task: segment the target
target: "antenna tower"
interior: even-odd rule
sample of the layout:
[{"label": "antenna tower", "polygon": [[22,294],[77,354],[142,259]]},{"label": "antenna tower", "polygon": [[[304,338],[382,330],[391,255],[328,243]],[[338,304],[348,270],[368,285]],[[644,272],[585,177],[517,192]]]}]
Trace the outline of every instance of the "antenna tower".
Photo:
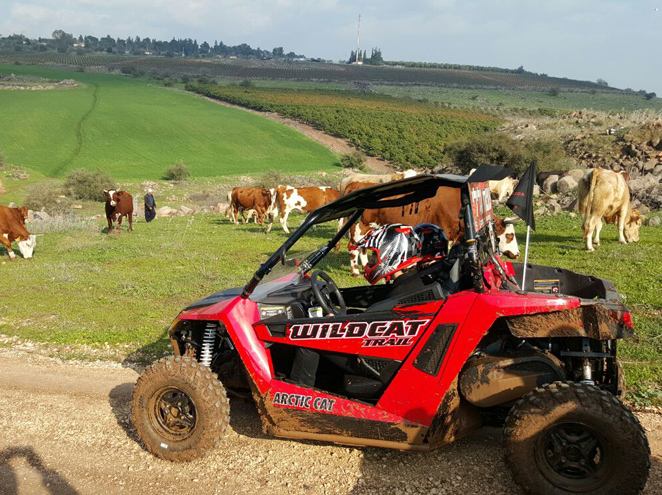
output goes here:
[{"label": "antenna tower", "polygon": [[360,63],[359,62],[360,52],[360,24],[361,16],[360,13],[358,17],[357,34],[357,43],[356,60],[356,64]]}]

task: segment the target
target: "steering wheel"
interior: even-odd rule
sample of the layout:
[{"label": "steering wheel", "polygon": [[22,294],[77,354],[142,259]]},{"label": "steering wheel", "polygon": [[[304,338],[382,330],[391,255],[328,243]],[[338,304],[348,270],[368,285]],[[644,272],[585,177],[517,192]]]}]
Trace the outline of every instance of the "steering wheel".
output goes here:
[{"label": "steering wheel", "polygon": [[[327,314],[331,313],[335,315],[346,315],[346,305],[342,295],[336,285],[328,274],[321,270],[317,270],[311,274],[311,284],[313,293],[317,301],[324,311]],[[334,305],[330,296],[331,293],[335,294],[338,301],[338,306]],[[327,283],[324,285],[320,279]]]}]

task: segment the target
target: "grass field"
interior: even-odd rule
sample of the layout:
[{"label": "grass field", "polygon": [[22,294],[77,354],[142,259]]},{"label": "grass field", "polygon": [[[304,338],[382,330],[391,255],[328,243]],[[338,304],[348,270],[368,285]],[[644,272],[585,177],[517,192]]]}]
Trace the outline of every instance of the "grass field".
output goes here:
[{"label": "grass field", "polygon": [[166,169],[180,159],[187,164],[194,177],[206,177],[277,170],[288,172],[302,172],[314,170],[332,170],[337,160],[333,153],[290,128],[249,113],[220,106],[192,94],[164,87],[146,78],[137,79],[111,75],[59,70],[49,68],[7,65],[0,65],[0,73],[26,74],[56,79],[75,79],[84,85],[78,88],[47,91],[0,91],[0,107],[2,111],[0,122],[0,147],[7,163],[21,166],[46,176],[59,177],[76,168],[101,168],[118,180],[160,179]]},{"label": "grass field", "polygon": [[[0,249],[0,271],[4,280],[11,280],[11,290],[5,291],[0,301],[0,334],[47,343],[59,356],[81,356],[80,344],[88,346],[85,353],[98,349],[101,356],[106,344],[115,350],[115,359],[121,359],[141,349],[151,353],[147,359],[168,351],[164,330],[184,306],[217,290],[245,284],[253,272],[287,237],[278,226],[268,235],[254,224],[234,226],[218,214],[158,220],[150,224],[135,223],[135,232],[109,236],[101,232],[102,222],[81,224],[80,228],[47,234],[39,239],[34,259],[9,262],[4,249]],[[657,254],[662,248],[662,228],[642,227],[640,244],[624,246],[618,244],[615,228],[607,225],[602,234],[603,244],[593,255],[582,250],[579,218],[563,216],[538,218],[529,256],[533,263],[550,264],[611,279],[627,298],[638,334],[619,348],[630,384],[639,398],[657,397],[651,401],[662,405],[662,281],[659,275],[662,265]],[[348,255],[343,249],[339,255],[329,255],[322,265],[342,286],[361,283],[349,275]],[[295,251],[314,249],[325,243],[335,230],[335,225],[323,225],[295,245]],[[299,219],[290,220],[291,228]]]}]

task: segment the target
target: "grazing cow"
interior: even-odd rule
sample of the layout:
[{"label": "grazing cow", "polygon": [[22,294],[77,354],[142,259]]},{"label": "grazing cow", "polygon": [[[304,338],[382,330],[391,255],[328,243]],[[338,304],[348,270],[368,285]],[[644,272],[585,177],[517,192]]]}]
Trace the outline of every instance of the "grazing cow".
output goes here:
[{"label": "grazing cow", "polygon": [[[423,223],[430,223],[440,226],[445,232],[451,245],[459,240],[464,234],[464,227],[459,217],[461,207],[460,188],[439,187],[435,196],[404,207],[395,207],[369,210],[365,211],[360,221],[355,224],[350,230],[350,245],[355,244],[371,229],[384,225],[398,223],[414,226]],[[511,219],[503,219],[495,217],[496,233],[499,237],[500,242],[499,246],[502,253],[510,258],[515,259],[520,255]],[[358,261],[364,266],[367,262],[367,258],[356,250],[350,250],[350,262],[353,276],[360,276]],[[354,190],[374,185],[369,183],[353,184]]]},{"label": "grazing cow", "polygon": [[17,241],[21,253],[24,258],[28,259],[32,257],[36,243],[36,236],[29,233],[25,226],[25,220],[28,214],[28,207],[10,208],[0,204],[0,243],[6,247],[11,261],[16,257],[12,249],[12,242]]},{"label": "grazing cow", "polygon": [[618,223],[619,237],[619,243],[637,242],[639,238],[639,229],[643,222],[643,218],[639,211],[631,208],[630,199],[630,192],[624,174],[602,169],[594,169],[580,179],[578,188],[579,198],[579,210],[583,220],[582,230],[588,251],[594,251],[593,242],[593,235],[595,231],[595,245],[599,245],[603,217],[607,223]]},{"label": "grazing cow", "polygon": [[340,196],[347,194],[346,189],[348,185],[356,182],[371,183],[383,183],[415,176],[418,173],[414,170],[410,169],[405,171],[391,174],[354,174],[342,179],[339,185]]},{"label": "grazing cow", "polygon": [[129,223],[129,232],[132,232],[133,210],[133,199],[131,195],[125,191],[103,190],[106,197],[105,210],[108,226],[108,234],[111,233],[113,222],[117,220],[117,225],[116,229],[120,232],[121,228],[122,219],[126,216]]},{"label": "grazing cow", "polygon": [[334,188],[325,186],[319,187],[315,186],[307,187],[277,186],[276,191],[275,209],[276,208],[280,218],[280,222],[285,232],[289,234],[290,232],[287,226],[287,218],[292,211],[298,211],[304,213],[309,213],[318,208],[339,198],[341,193]]},{"label": "grazing cow", "polygon": [[[519,182],[519,180],[511,177],[507,177],[501,180],[492,180],[488,181],[491,194],[494,198],[496,196],[497,201],[501,203],[508,199],[512,194],[515,188]],[[476,169],[471,169],[469,175],[470,176],[474,173]]]},{"label": "grazing cow", "polygon": [[507,177],[503,179],[496,181],[492,180],[488,181],[490,190],[492,195],[495,196],[498,202],[501,203],[508,199],[512,194],[519,181],[511,177]]},{"label": "grazing cow", "polygon": [[[272,211],[273,205],[273,195],[271,191],[263,188],[249,187],[234,187],[229,195],[229,200],[230,220],[237,225],[238,221],[238,215],[241,214],[243,223],[247,223],[253,214],[257,215],[255,222],[264,225],[265,215],[268,219],[267,233],[272,229],[273,217]],[[244,217],[244,212],[248,212],[248,218]]]}]

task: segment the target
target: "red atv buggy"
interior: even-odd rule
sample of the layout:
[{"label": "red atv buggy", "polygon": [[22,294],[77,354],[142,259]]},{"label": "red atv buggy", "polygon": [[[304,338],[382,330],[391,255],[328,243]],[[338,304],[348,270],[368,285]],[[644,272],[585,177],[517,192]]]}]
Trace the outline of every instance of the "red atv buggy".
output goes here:
[{"label": "red atv buggy", "polygon": [[[633,335],[632,320],[612,282],[558,268],[528,265],[526,287],[519,288],[523,266],[500,261],[488,189],[466,177],[450,175],[422,175],[353,192],[312,212],[294,234],[261,266],[244,288],[227,289],[194,303],[182,311],[169,329],[174,357],[162,359],[146,370],[136,384],[132,404],[133,422],[148,451],[170,461],[188,461],[218,446],[229,423],[228,394],[255,400],[265,431],[279,437],[425,452],[457,440],[488,421],[505,418],[503,439],[507,462],[517,483],[528,493],[637,493],[645,486],[650,464],[650,450],[643,428],[629,409],[617,398],[622,393],[623,375],[617,359],[617,339]],[[407,276],[403,283],[339,289],[326,272],[312,269],[330,252],[366,209],[405,206],[433,196],[441,185],[461,189],[464,238],[445,258]],[[302,260],[287,260],[286,253],[313,225],[349,216],[349,220],[328,243]],[[293,371],[312,359],[314,366],[307,385]]]}]

